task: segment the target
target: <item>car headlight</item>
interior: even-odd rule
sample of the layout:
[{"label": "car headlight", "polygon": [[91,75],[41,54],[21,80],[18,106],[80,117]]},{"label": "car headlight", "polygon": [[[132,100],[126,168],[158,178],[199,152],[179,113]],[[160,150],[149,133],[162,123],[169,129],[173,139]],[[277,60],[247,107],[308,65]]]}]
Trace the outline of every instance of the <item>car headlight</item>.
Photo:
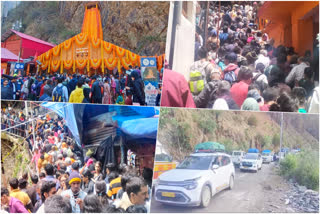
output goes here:
[{"label": "car headlight", "polygon": [[153,183],[154,187],[155,186],[159,185],[160,181],[160,178],[157,178]]},{"label": "car headlight", "polygon": [[198,177],[198,178],[187,180],[183,181],[185,182],[184,188],[188,190],[190,190],[194,189],[198,186],[198,182],[197,181],[202,177]]}]

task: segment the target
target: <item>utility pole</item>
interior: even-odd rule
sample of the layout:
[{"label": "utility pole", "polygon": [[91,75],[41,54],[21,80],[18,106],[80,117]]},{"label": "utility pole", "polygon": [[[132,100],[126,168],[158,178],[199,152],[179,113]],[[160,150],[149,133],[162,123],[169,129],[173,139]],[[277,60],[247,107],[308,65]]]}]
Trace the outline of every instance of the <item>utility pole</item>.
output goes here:
[{"label": "utility pole", "polygon": [[178,1],[174,1],[174,7],[173,14],[172,25],[171,36],[170,47],[169,64],[169,68],[172,69],[173,69],[174,49],[175,49],[176,32],[177,25],[180,24],[180,20],[181,12],[182,2]]},{"label": "utility pole", "polygon": [[[29,102],[25,101],[25,110],[26,120],[28,117],[28,103]],[[28,128],[26,128],[25,131],[26,132],[26,136],[28,136]],[[25,127],[28,127],[28,123],[27,126]]]},{"label": "utility pole", "polygon": [[283,131],[283,112],[281,112],[281,116],[280,131],[280,151],[279,155],[280,154],[279,159],[280,161],[281,157],[282,152],[281,154],[282,145]]}]

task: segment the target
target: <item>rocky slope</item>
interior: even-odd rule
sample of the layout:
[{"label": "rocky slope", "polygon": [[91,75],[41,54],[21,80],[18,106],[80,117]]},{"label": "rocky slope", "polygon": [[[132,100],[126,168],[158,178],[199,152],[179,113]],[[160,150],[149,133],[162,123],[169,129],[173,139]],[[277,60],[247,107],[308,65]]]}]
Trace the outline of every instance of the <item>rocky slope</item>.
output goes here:
[{"label": "rocky slope", "polygon": [[[165,53],[165,44],[167,28],[169,7],[169,2],[114,2],[100,1],[101,11],[101,18],[104,36],[104,40],[128,49],[141,55],[159,55]],[[53,43],[58,44],[71,37],[77,34],[81,31],[86,2],[80,1],[62,1],[58,2],[46,1],[23,2],[16,8],[10,11],[6,20],[2,28],[2,34],[11,27],[13,22],[22,19],[23,28],[19,31]]]}]

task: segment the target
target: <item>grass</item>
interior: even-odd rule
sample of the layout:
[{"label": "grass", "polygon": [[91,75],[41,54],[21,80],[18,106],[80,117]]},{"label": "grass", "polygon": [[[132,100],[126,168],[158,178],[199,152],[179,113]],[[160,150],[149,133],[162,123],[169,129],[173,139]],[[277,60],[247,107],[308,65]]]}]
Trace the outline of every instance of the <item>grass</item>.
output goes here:
[{"label": "grass", "polygon": [[318,162],[319,153],[316,151],[303,151],[295,155],[291,154],[287,155],[284,160],[280,162],[280,174],[286,178],[295,180],[300,185],[306,186],[307,188],[319,191],[319,160]]}]

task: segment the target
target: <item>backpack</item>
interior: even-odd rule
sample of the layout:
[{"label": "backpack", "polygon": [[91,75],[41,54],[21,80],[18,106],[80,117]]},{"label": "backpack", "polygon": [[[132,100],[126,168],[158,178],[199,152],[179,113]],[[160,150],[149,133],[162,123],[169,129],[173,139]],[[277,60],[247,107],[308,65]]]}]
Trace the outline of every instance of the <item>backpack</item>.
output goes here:
[{"label": "backpack", "polygon": [[53,97],[52,95],[52,100],[55,102],[60,102],[62,101],[63,91],[63,86],[57,86],[55,91],[54,92]]},{"label": "backpack", "polygon": [[257,81],[262,74],[263,73],[259,73],[254,77],[253,77],[251,82],[256,84],[260,86],[261,87],[260,85]]},{"label": "backpack", "polygon": [[34,82],[31,87],[31,94],[36,95],[37,93],[37,86]]},{"label": "backpack", "polygon": [[214,104],[214,103],[218,97],[217,93],[219,88],[218,89],[219,82],[217,81],[214,82],[212,81],[208,83],[208,86],[210,90],[210,96],[208,97],[209,101],[208,100],[207,108],[212,108]]},{"label": "backpack", "polygon": [[228,81],[232,86],[233,82],[235,82],[237,78],[235,72],[235,70],[231,70],[233,71],[229,71],[224,74],[224,80]]},{"label": "backpack", "polygon": [[[211,63],[209,62],[206,66],[192,70],[191,71],[189,75],[189,87],[192,94],[196,95],[198,94],[203,90],[204,86],[204,76],[201,74],[206,72],[205,71],[206,67]],[[204,72],[201,72],[202,71]]]}]

